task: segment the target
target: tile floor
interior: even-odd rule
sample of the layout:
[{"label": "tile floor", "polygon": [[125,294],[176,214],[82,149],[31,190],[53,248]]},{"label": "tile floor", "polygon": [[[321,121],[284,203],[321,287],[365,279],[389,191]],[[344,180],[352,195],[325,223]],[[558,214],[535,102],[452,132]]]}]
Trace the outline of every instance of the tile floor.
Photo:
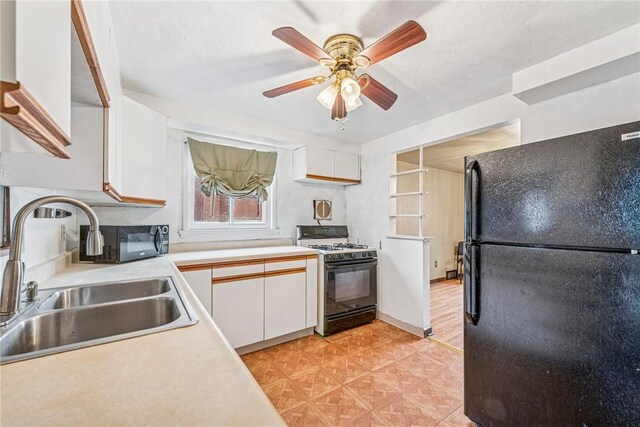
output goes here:
[{"label": "tile floor", "polygon": [[421,339],[381,321],[376,322],[324,338],[317,334],[241,356],[247,366],[289,426],[335,426],[339,425],[360,426],[473,426],[462,411],[463,387],[463,359],[461,354],[426,339]]}]

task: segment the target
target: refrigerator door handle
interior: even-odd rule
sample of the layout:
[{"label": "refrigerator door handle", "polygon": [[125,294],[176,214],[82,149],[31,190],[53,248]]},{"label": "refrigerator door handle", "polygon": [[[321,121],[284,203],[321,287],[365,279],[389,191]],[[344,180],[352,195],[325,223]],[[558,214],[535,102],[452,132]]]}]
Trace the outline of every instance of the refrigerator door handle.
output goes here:
[{"label": "refrigerator door handle", "polygon": [[467,165],[465,173],[465,241],[470,242],[473,240],[473,218],[475,211],[472,206],[473,202],[473,173],[478,167],[478,162],[475,160],[471,160]]},{"label": "refrigerator door handle", "polygon": [[477,325],[480,315],[480,302],[478,266],[480,251],[480,246],[466,242],[465,244],[464,263],[464,288],[465,320],[473,325]]}]

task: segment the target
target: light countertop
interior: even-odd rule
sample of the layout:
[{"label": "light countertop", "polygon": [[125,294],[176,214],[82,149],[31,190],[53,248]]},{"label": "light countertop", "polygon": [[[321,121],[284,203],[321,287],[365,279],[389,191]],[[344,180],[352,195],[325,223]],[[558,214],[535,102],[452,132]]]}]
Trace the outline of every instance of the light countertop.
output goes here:
[{"label": "light countertop", "polygon": [[191,425],[235,425],[240,426],[285,425],[279,415],[236,353],[227,342],[178,271],[175,264],[181,265],[242,259],[315,254],[313,250],[292,246],[285,247],[255,248],[179,253],[120,265],[90,264],[73,264],[40,285],[45,288],[150,277],[171,276],[186,296],[199,319],[196,325],[0,366],[0,422],[3,426],[24,425]]}]

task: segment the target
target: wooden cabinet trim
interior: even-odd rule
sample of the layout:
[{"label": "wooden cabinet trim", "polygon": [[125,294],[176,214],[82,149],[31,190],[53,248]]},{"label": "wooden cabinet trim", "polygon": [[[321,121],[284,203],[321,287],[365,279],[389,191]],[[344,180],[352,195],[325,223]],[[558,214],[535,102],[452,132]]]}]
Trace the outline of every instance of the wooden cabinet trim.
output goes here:
[{"label": "wooden cabinet trim", "polygon": [[306,174],[306,178],[309,179],[321,180],[328,181],[344,183],[354,184],[358,184],[362,181],[358,180],[355,180],[351,179],[334,177],[330,177],[319,175],[310,174]]},{"label": "wooden cabinet trim", "polygon": [[117,201],[123,203],[136,204],[152,206],[158,206],[162,207],[166,206],[166,200],[158,199],[154,199],[131,196],[127,196],[120,194],[110,183],[106,182],[103,185],[103,192],[105,193]]},{"label": "wooden cabinet trim", "polygon": [[214,285],[231,282],[248,280],[253,279],[270,277],[284,275],[303,273],[306,273],[306,268],[297,268],[281,270],[248,274],[216,278],[212,278],[212,284]]},{"label": "wooden cabinet trim", "polygon": [[102,70],[100,66],[98,58],[93,41],[82,3],[82,0],[71,0],[71,18],[77,34],[98,93],[104,108],[110,108],[110,99]]},{"label": "wooden cabinet trim", "polygon": [[264,278],[264,272],[248,274],[232,276],[216,278],[212,279],[212,284],[215,285],[230,282],[241,281],[253,279]]},{"label": "wooden cabinet trim", "polygon": [[0,116],[56,157],[68,159],[72,156],[64,148],[70,145],[70,139],[55,121],[28,91],[25,87],[18,82],[14,83],[4,81],[0,81]]},{"label": "wooden cabinet trim", "polygon": [[294,274],[302,273],[306,273],[306,267],[301,267],[303,268],[295,268],[283,270],[279,270],[267,272],[264,273],[265,278],[269,277]]},{"label": "wooden cabinet trim", "polygon": [[[311,259],[317,259],[318,255],[316,254],[312,254],[310,255],[300,255],[275,258],[257,259],[250,259],[234,261],[230,261],[196,264],[188,264],[176,266],[181,271],[190,271],[201,270],[211,268],[216,269],[252,265],[257,265],[265,263],[272,263]],[[223,279],[235,278],[239,277],[259,275],[278,275],[278,273],[297,270],[306,271],[305,267],[282,270],[278,270],[262,273],[253,273],[245,275],[241,275],[217,278],[216,283]]]},{"label": "wooden cabinet trim", "polygon": [[242,266],[251,265],[263,264],[265,259],[246,259],[248,260],[228,261],[220,262],[212,264],[214,268],[226,268]]},{"label": "wooden cabinet trim", "polygon": [[181,272],[195,271],[211,269],[212,268],[212,264],[208,263],[209,264],[199,264],[183,265],[177,266],[178,270]]},{"label": "wooden cabinet trim", "polygon": [[268,258],[264,259],[265,263],[273,263],[284,262],[295,261],[306,260],[307,256],[305,255],[297,255],[293,256],[288,256],[273,258]]}]

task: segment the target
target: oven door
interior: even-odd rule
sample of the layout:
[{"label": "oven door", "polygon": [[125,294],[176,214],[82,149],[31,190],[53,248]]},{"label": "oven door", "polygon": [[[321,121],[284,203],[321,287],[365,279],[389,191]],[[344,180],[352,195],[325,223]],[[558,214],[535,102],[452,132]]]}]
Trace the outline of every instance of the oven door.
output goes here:
[{"label": "oven door", "polygon": [[162,247],[162,234],[160,228],[155,226],[128,226],[120,227],[119,232],[119,241],[120,245],[119,258],[118,262],[124,262],[152,257],[158,255]]},{"label": "oven door", "polygon": [[360,260],[358,261],[349,261],[330,263],[325,263],[325,316],[331,316],[375,305],[377,301],[377,260],[372,260],[364,261]]}]

